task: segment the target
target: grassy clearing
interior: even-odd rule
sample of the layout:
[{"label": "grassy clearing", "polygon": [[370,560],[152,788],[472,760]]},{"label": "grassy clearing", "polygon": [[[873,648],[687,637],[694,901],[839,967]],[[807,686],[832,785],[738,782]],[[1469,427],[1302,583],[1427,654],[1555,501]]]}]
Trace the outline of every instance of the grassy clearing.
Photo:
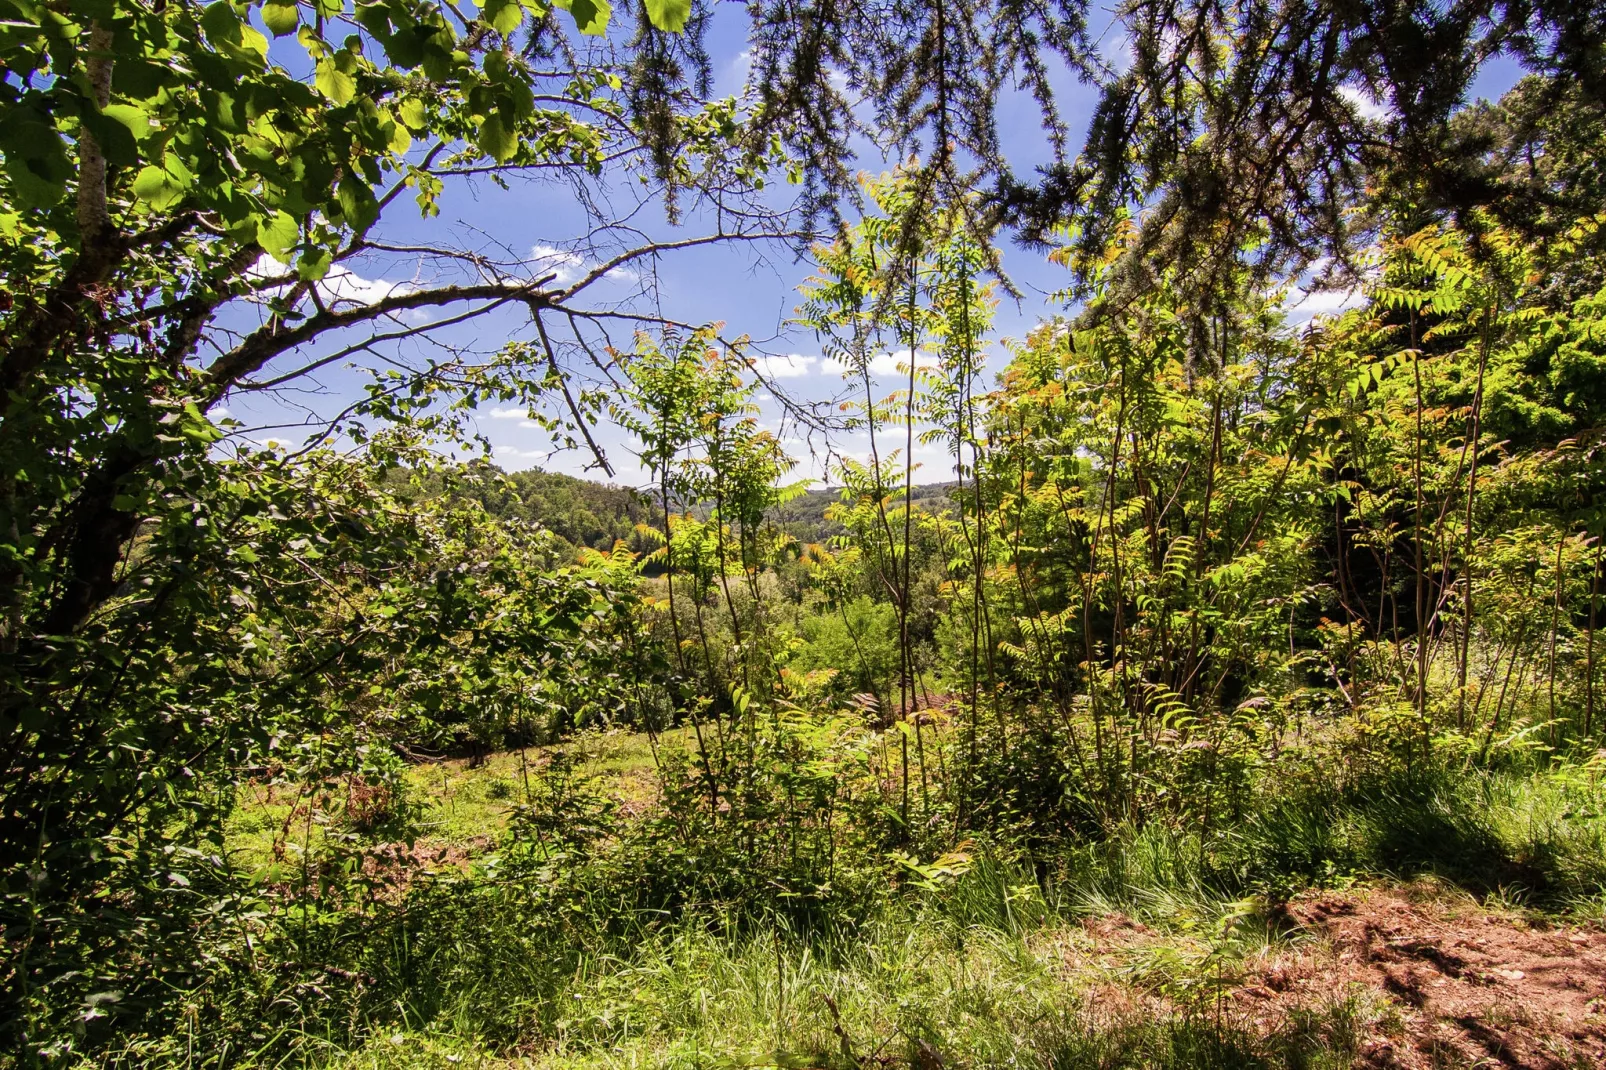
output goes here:
[{"label": "grassy clearing", "polygon": [[[658,816],[654,760],[646,736],[601,733],[565,746],[578,774],[619,804],[616,832],[581,855],[508,883],[468,865],[444,875],[421,907],[348,968],[371,979],[356,1026],[329,1031],[310,1018],[305,1029],[345,1039],[304,1043],[301,1058],[334,1068],[462,1067],[605,1068],[868,1067],[1332,1068],[1355,1065],[1366,1044],[1405,1034],[1400,1006],[1376,987],[1344,986],[1252,1015],[1233,995],[1281,958],[1326,954],[1286,914],[1282,899],[1296,891],[1416,880],[1415,895],[1494,905],[1534,919],[1600,916],[1606,879],[1606,798],[1595,764],[1469,769],[1456,765],[1328,783],[1296,778],[1265,782],[1241,819],[1209,836],[1158,822],[1116,828],[1105,838],[1020,868],[977,846],[968,868],[920,892],[908,886],[855,923],[847,918],[805,931],[700,909],[678,917],[624,902],[643,857],[627,850],[638,823]],[[514,807],[551,784],[551,750],[531,748],[480,763],[445,762],[412,770],[420,840],[492,856]],[[282,811],[258,803],[258,821],[282,821]],[[687,740],[670,735],[659,748],[687,747]],[[563,893],[565,879],[594,872]],[[238,850],[264,849],[247,835]]]},{"label": "grassy clearing", "polygon": [[[1351,1065],[1360,1039],[1385,1013],[1360,997],[1306,1009],[1264,1034],[1199,986],[1175,986],[1151,965],[1158,944],[1121,948],[1104,941],[1096,931],[1063,920],[1019,932],[955,922],[949,913],[935,910],[886,918],[850,932],[804,942],[772,929],[740,937],[687,927],[637,948],[630,958],[599,957],[576,974],[563,997],[564,1012],[553,1035],[529,1050],[494,1054],[462,1039],[450,1026],[385,1035],[332,1064],[343,1068],[469,1065],[516,1065],[568,1070],[766,1066],[836,1068],[862,1065],[1076,1067],[1339,1067]],[[1216,993],[1238,977],[1243,947],[1217,943],[1207,954],[1233,950],[1215,962]],[[1183,936],[1184,947],[1210,944]]]},{"label": "grassy clearing", "polygon": [[[431,851],[446,850],[455,857],[470,858],[491,851],[516,807],[528,803],[533,777],[537,778],[558,749],[575,760],[575,776],[594,778],[596,789],[612,796],[627,813],[649,807],[655,795],[653,743],[645,733],[611,731],[582,733],[558,747],[545,746],[493,753],[480,760],[454,759],[414,764],[407,769],[399,799],[385,799],[386,814],[362,813],[377,804],[363,798],[363,784],[343,781],[319,791],[277,781],[249,783],[241,789],[239,803],[227,823],[226,841],[234,864],[271,883],[286,863],[295,864],[304,853],[321,851],[333,836],[357,836],[370,842],[407,841]],[[680,731],[659,736],[661,752],[688,746]]]}]

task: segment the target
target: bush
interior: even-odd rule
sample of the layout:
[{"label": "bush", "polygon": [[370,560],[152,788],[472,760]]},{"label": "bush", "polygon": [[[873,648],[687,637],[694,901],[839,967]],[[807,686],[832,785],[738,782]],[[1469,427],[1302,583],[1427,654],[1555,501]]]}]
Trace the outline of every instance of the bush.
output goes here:
[{"label": "bush", "polygon": [[861,596],[831,612],[805,617],[802,623],[803,646],[793,656],[790,667],[803,672],[825,669],[837,670],[831,689],[838,694],[868,693],[875,695],[884,707],[888,705],[889,689],[895,686],[899,670],[898,626],[896,608],[889,604],[873,602],[868,596]]}]

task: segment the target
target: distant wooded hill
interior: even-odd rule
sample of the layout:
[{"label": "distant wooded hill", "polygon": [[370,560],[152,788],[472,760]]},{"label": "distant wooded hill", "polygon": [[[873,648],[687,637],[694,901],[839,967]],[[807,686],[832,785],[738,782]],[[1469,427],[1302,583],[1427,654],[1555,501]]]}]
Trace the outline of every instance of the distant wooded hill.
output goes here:
[{"label": "distant wooded hill", "polygon": [[[507,474],[510,485],[506,490],[488,487],[479,494],[482,502],[494,515],[540,523],[572,545],[608,549],[621,540],[640,552],[651,547],[634,534],[640,522],[661,526],[660,507],[632,488],[532,468]],[[840,500],[840,487],[813,489],[772,510],[771,522],[804,542],[819,542],[844,532],[841,526],[825,518],[828,506]],[[956,482],[915,486],[913,496],[917,504],[932,513],[948,509]]]},{"label": "distant wooded hill", "polygon": [[[845,533],[842,526],[825,518],[826,511],[831,504],[840,501],[841,487],[815,488],[798,497],[779,506],[772,511],[771,521],[804,542],[820,542],[832,536]],[[956,481],[914,486],[912,495],[916,504],[928,512],[945,512],[951,507],[952,493],[958,486]],[[893,498],[901,498],[901,488],[890,491]]]},{"label": "distant wooded hill", "polygon": [[638,551],[647,548],[635,534],[637,524],[652,522],[658,510],[634,489],[533,468],[508,474],[510,487],[504,492],[488,490],[482,497],[483,504],[495,515],[540,523],[577,548],[582,545],[605,550],[622,540]]}]

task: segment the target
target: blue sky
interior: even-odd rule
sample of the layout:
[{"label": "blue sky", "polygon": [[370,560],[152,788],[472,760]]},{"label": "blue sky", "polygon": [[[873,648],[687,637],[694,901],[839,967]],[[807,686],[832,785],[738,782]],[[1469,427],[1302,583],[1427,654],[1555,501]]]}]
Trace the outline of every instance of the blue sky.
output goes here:
[{"label": "blue sky", "polygon": [[[811,265],[784,247],[717,245],[668,253],[648,273],[635,266],[600,280],[591,290],[591,303],[622,308],[654,307],[670,318],[689,323],[723,322],[725,337],[749,336],[777,385],[798,399],[815,402],[841,396],[848,388],[809,333],[789,324],[797,303],[797,287],[811,272]],[[438,217],[426,221],[404,204],[387,213],[381,236],[392,244],[458,244],[510,260],[535,259],[566,281],[591,268],[602,253],[572,253],[588,219],[573,189],[563,183],[520,181],[505,190],[480,179],[449,184]],[[246,424],[249,437],[297,443],[306,435],[298,422],[326,417],[358,398],[369,376],[349,365],[371,365],[386,354],[416,360],[430,356],[431,344],[412,340],[332,363],[294,391],[230,401],[230,415]],[[477,413],[478,428],[494,446],[494,458],[509,471],[535,466],[599,478],[586,451],[554,451],[548,436],[517,406],[491,406]],[[1036,321],[1059,310],[1047,298],[1066,281],[1064,273],[1037,254],[1006,243],[1003,267],[1023,296],[999,300],[993,338],[1020,338]],[[365,301],[402,287],[445,281],[438,266],[418,257],[390,255],[355,261],[325,282],[329,296]],[[1003,149],[1017,171],[1026,172],[1050,156],[1036,103],[1021,92],[998,103]],[[737,94],[745,78],[746,14],[739,4],[720,5],[708,38],[717,95]],[[640,204],[635,184],[624,180],[594,190],[656,240],[694,237],[713,231],[714,219],[691,212],[678,228],[669,227],[656,203]],[[490,353],[507,340],[533,339],[526,315],[509,309],[440,331],[446,342]],[[801,462],[797,476],[825,477],[821,438],[805,441],[781,421],[781,406],[763,395],[761,419]],[[1077,146],[1096,99],[1093,89],[1068,76],[1058,78],[1058,105]],[[593,432],[615,467],[618,481],[636,486],[646,481],[624,435],[605,423]],[[1521,70],[1502,59],[1482,71],[1473,95],[1495,98],[1515,81]],[[951,478],[941,449],[916,447],[919,483]],[[1317,295],[1294,313],[1298,319],[1341,305],[1344,295]],[[835,451],[863,457],[868,451],[864,437],[838,435],[830,444]],[[883,392],[893,390],[899,377],[890,358],[877,361]],[[873,174],[890,165],[865,144],[858,166]],[[1108,56],[1117,61],[1124,47],[1114,30],[1103,41]],[[258,316],[253,310],[235,312],[229,325],[249,328]],[[1004,361],[996,343],[990,353],[989,380]],[[628,345],[629,327],[613,331],[613,343]],[[296,355],[302,360],[333,351],[327,340],[318,353]]]}]

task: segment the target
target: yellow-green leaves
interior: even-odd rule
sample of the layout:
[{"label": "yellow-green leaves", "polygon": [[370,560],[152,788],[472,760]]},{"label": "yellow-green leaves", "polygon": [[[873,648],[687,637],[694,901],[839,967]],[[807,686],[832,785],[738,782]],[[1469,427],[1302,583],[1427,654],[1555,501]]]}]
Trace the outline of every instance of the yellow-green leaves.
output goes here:
[{"label": "yellow-green leaves", "polygon": [[424,103],[416,97],[409,97],[401,102],[397,110],[398,117],[407,128],[415,133],[424,131],[428,127],[429,113]]},{"label": "yellow-green leaves", "polygon": [[329,249],[320,246],[308,250],[301,255],[296,266],[296,272],[299,278],[306,282],[318,282],[326,276],[332,263],[332,256]]},{"label": "yellow-green leaves", "polygon": [[132,193],[154,210],[164,210],[178,203],[193,182],[194,175],[179,158],[171,153],[164,155],[162,166],[151,164],[142,168],[132,184]]},{"label": "yellow-green leaves", "polygon": [[663,31],[679,33],[683,30],[691,12],[691,0],[645,0],[645,6],[649,19],[654,27]]},{"label": "yellow-green leaves", "polygon": [[294,33],[299,25],[299,7],[295,0],[271,0],[262,7],[262,15],[265,26],[276,36],[284,36]]},{"label": "yellow-green leaves", "polygon": [[137,176],[131,186],[134,194],[154,208],[161,209],[169,207],[182,197],[182,191],[174,188],[163,170],[153,165],[146,165]]},{"label": "yellow-green leaves", "polygon": [[507,36],[517,29],[524,19],[524,9],[518,0],[486,0],[482,12],[483,17],[498,33]]},{"label": "yellow-green leaves", "polygon": [[256,225],[258,242],[267,253],[283,261],[294,248],[299,238],[300,230],[296,220],[285,211],[275,211],[270,215],[259,218]]},{"label": "yellow-green leaves", "polygon": [[101,114],[117,122],[127,128],[131,136],[137,141],[142,140],[152,132],[153,126],[149,115],[139,107],[128,104],[111,104],[102,109]]},{"label": "yellow-green leaves", "polygon": [[611,5],[608,0],[555,0],[557,6],[570,12],[580,33],[588,35],[601,35],[605,33],[611,16]]},{"label": "yellow-green leaves", "polygon": [[499,114],[493,114],[485,119],[480,128],[477,141],[481,150],[499,163],[506,163],[517,151],[518,139]]},{"label": "yellow-green leaves", "polygon": [[392,121],[389,125],[389,131],[390,135],[389,146],[390,151],[398,156],[403,155],[409,150],[412,144],[412,138],[408,128],[404,123]]},{"label": "yellow-green leaves", "polygon": [[316,86],[321,93],[338,105],[346,104],[352,100],[356,92],[356,84],[354,78],[338,66],[334,60],[325,59],[318,62],[314,80]]}]

